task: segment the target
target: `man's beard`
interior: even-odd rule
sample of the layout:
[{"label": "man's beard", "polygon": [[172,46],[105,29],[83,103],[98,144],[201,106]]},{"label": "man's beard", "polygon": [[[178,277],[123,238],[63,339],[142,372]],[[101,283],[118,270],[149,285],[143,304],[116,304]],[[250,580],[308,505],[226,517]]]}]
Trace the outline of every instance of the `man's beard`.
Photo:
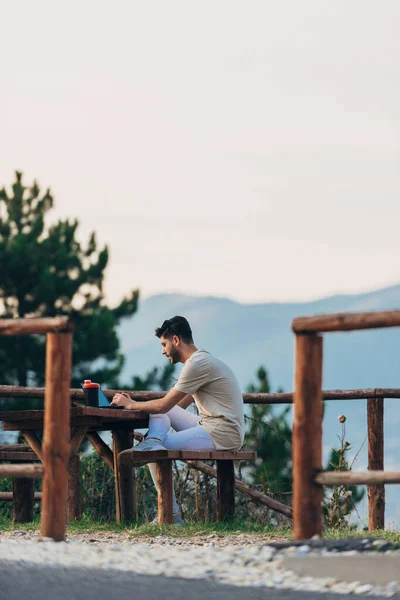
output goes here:
[{"label": "man's beard", "polygon": [[172,348],[170,352],[170,359],[172,364],[175,364],[179,362],[180,360],[180,353],[178,349],[176,348]]}]

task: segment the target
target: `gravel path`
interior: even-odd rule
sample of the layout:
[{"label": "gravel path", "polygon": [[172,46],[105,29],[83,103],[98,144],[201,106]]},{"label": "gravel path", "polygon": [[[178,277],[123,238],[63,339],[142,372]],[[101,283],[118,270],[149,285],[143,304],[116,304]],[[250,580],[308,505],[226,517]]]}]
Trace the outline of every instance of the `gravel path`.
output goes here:
[{"label": "gravel path", "polygon": [[[121,545],[135,543],[145,543],[151,545],[160,545],[171,543],[175,545],[196,546],[205,546],[211,544],[215,546],[222,547],[236,545],[244,546],[251,545],[255,543],[264,545],[276,543],[285,543],[286,539],[281,536],[275,536],[268,534],[263,535],[245,534],[240,532],[229,535],[223,534],[210,533],[203,531],[199,528],[198,532],[194,533],[189,537],[174,537],[166,535],[161,535],[156,537],[153,535],[143,535],[139,537],[134,536],[134,532],[127,529],[123,532],[79,532],[73,534],[68,540],[72,541],[90,543],[104,543],[108,544],[112,543]],[[6,539],[21,539],[27,540],[40,538],[39,530],[31,532],[29,531],[16,530],[0,532],[0,541]]]},{"label": "gravel path", "polygon": [[[328,592],[322,596],[319,592],[304,592],[260,587],[256,588],[233,586],[205,580],[184,579],[171,577],[143,575],[112,570],[90,570],[83,568],[42,567],[30,566],[22,567],[9,562],[7,570],[1,570],[0,600],[58,600],[160,600],[160,596],[167,599],[182,600],[320,600],[346,600],[347,596]],[[358,600],[368,600],[369,596],[359,595]],[[0,568],[4,567],[0,560]]]},{"label": "gravel path", "polygon": [[[48,566],[70,570],[83,567],[88,570],[107,571],[123,574],[155,576],[190,579],[255,588],[269,588],[301,591],[388,597],[400,596],[400,585],[396,581],[380,587],[358,582],[344,583],[331,578],[301,577],[285,569],[283,562],[285,554],[302,556],[312,553],[323,554],[328,561],[330,552],[338,549],[322,547],[321,542],[315,541],[316,548],[288,544],[284,547],[268,545],[251,536],[226,536],[222,539],[215,535],[203,536],[203,543],[195,544],[194,539],[158,537],[152,538],[145,542],[116,534],[107,534],[107,543],[103,534],[90,537],[85,541],[71,539],[61,543],[19,532],[14,532],[0,537],[0,558],[3,573],[16,566],[26,568]],[[371,541],[370,546],[400,557],[400,550]],[[346,551],[349,557],[357,553],[355,549]],[[114,542],[117,536],[119,543]]]}]

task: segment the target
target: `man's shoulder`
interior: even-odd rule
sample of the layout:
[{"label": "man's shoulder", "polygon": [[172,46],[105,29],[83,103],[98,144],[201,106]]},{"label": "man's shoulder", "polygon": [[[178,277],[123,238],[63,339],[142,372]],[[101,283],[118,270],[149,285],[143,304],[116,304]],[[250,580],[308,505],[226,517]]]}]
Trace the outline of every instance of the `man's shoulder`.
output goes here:
[{"label": "man's shoulder", "polygon": [[198,350],[192,354],[186,362],[185,364],[192,365],[194,364],[199,365],[205,365],[211,362],[213,358],[211,354],[207,351],[202,349]]},{"label": "man's shoulder", "polygon": [[230,370],[229,366],[220,359],[213,355],[209,352],[202,349],[195,352],[187,361],[188,365],[193,365],[205,368],[209,368],[215,370],[221,371]]}]

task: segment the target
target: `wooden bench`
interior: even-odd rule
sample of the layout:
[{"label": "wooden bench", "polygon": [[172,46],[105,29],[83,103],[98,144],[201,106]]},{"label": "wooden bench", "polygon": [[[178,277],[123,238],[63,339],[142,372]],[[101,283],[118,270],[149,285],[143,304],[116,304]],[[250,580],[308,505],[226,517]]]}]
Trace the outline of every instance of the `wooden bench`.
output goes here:
[{"label": "wooden bench", "polygon": [[209,461],[216,461],[217,469],[217,517],[219,522],[233,519],[235,506],[234,495],[235,484],[234,461],[253,460],[258,456],[255,452],[202,451],[191,451],[163,450],[143,452],[132,449],[119,452],[118,461],[121,466],[130,467],[135,467],[150,463],[156,463],[157,467],[158,499],[158,524],[173,524],[173,518],[172,502],[173,494],[172,460],[188,461],[194,460]]},{"label": "wooden bench", "polygon": [[[13,521],[17,523],[29,522],[33,520],[33,509],[34,501],[40,499],[39,495],[34,493],[34,483],[33,479],[25,478],[13,478],[13,493],[5,492],[0,494],[0,501],[13,501]],[[41,462],[38,457],[28,444],[0,444],[0,462],[9,462],[13,464],[32,462]]]}]

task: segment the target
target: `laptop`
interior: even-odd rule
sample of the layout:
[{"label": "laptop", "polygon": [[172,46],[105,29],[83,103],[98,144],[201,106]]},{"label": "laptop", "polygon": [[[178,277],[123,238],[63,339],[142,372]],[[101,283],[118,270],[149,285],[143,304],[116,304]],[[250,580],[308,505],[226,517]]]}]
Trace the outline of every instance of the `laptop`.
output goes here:
[{"label": "laptop", "polygon": [[[122,410],[125,407],[121,406],[117,406],[115,405],[111,406],[110,403],[111,401],[108,400],[103,391],[101,386],[100,384],[99,391],[99,408],[118,409]],[[84,392],[85,392],[84,384],[80,382],[80,385]]]}]

